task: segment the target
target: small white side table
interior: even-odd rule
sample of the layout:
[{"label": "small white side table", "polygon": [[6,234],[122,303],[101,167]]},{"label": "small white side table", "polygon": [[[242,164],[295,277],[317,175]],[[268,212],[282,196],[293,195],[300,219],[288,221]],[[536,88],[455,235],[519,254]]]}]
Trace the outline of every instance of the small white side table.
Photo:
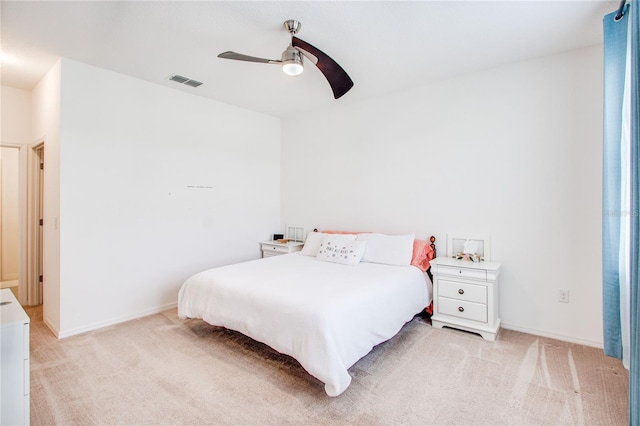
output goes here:
[{"label": "small white side table", "polygon": [[25,312],[13,294],[10,289],[1,289],[0,294],[0,357],[1,363],[0,424],[5,425],[29,425],[30,421],[30,353],[29,349],[30,329],[30,319]]},{"label": "small white side table", "polygon": [[280,243],[277,241],[267,241],[261,243],[262,257],[266,257],[287,254],[295,252],[300,251],[304,245],[304,242],[291,241],[286,243]]},{"label": "small white side table", "polygon": [[499,331],[500,326],[498,293],[501,264],[497,262],[474,262],[458,260],[451,258],[436,258],[430,262],[434,280],[433,284],[434,312],[431,318],[433,328],[440,328],[447,326],[479,334],[486,340],[494,341]]}]

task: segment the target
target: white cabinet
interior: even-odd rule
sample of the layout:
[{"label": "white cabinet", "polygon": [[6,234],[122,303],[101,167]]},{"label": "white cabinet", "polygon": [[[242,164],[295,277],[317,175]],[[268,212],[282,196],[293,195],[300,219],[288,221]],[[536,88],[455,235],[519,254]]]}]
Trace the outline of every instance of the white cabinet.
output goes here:
[{"label": "white cabinet", "polygon": [[501,264],[497,262],[474,262],[457,260],[450,258],[438,258],[431,261],[431,269],[434,279],[433,285],[434,301],[434,307],[431,319],[433,327],[440,328],[447,326],[480,334],[486,340],[494,341],[498,333],[500,325],[498,295],[499,276]]},{"label": "white cabinet", "polygon": [[290,241],[286,243],[280,243],[276,241],[261,242],[262,257],[266,257],[279,255],[293,253],[301,250],[304,245],[304,242]]},{"label": "white cabinet", "polygon": [[0,294],[0,312],[1,328],[0,335],[1,369],[0,373],[1,381],[0,424],[5,425],[28,425],[30,421],[30,395],[29,334],[30,320],[13,294],[10,289],[1,289]]}]

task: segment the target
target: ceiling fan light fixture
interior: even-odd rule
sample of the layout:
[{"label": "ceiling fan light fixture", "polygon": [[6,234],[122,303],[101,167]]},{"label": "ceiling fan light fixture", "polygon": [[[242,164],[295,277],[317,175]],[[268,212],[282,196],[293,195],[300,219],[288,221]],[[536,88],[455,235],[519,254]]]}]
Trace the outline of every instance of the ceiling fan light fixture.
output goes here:
[{"label": "ceiling fan light fixture", "polygon": [[282,57],[282,69],[284,73],[291,76],[295,76],[301,74],[304,70],[302,56],[298,50],[290,46],[283,52]]},{"label": "ceiling fan light fixture", "polygon": [[304,68],[302,64],[293,62],[291,63],[284,63],[282,67],[284,73],[291,76],[295,76],[300,74],[303,72]]}]

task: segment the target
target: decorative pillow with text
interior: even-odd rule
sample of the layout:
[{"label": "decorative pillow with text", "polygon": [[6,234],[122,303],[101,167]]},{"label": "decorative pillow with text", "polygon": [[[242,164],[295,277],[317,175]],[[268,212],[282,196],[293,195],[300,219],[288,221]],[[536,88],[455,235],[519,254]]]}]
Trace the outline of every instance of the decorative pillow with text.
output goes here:
[{"label": "decorative pillow with text", "polygon": [[365,250],[367,244],[363,241],[359,241],[346,238],[344,235],[325,235],[320,245],[316,259],[321,261],[344,264],[347,265],[357,265],[363,257]]}]

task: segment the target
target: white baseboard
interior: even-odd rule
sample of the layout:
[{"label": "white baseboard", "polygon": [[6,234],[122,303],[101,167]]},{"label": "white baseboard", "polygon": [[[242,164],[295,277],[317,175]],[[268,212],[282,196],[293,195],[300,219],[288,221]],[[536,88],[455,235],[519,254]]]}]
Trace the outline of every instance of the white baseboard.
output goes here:
[{"label": "white baseboard", "polygon": [[[62,331],[57,330],[45,318],[44,322],[57,338],[61,339],[95,330],[155,314],[177,307],[177,302],[167,304],[134,314],[95,323],[85,326]],[[600,341],[594,341],[581,339],[561,334],[535,329],[524,327],[502,322],[501,328],[554,339],[603,349],[603,343]]]},{"label": "white baseboard", "polygon": [[177,308],[177,302],[174,302],[134,314],[99,322],[80,327],[74,328],[68,330],[56,331],[48,324],[47,325],[54,333],[58,339],[61,339],[103,328],[109,326],[129,321],[139,318],[159,313],[167,310]]},{"label": "white baseboard", "polygon": [[525,333],[564,341],[598,348],[603,349],[603,342],[599,341],[593,341],[580,339],[574,337],[546,331],[528,328],[514,325],[502,322],[501,324],[501,328],[517,331]]},{"label": "white baseboard", "polygon": [[43,320],[44,323],[54,335],[55,336],[58,338],[59,338],[59,332],[57,328],[53,326],[49,320],[45,318]]}]

